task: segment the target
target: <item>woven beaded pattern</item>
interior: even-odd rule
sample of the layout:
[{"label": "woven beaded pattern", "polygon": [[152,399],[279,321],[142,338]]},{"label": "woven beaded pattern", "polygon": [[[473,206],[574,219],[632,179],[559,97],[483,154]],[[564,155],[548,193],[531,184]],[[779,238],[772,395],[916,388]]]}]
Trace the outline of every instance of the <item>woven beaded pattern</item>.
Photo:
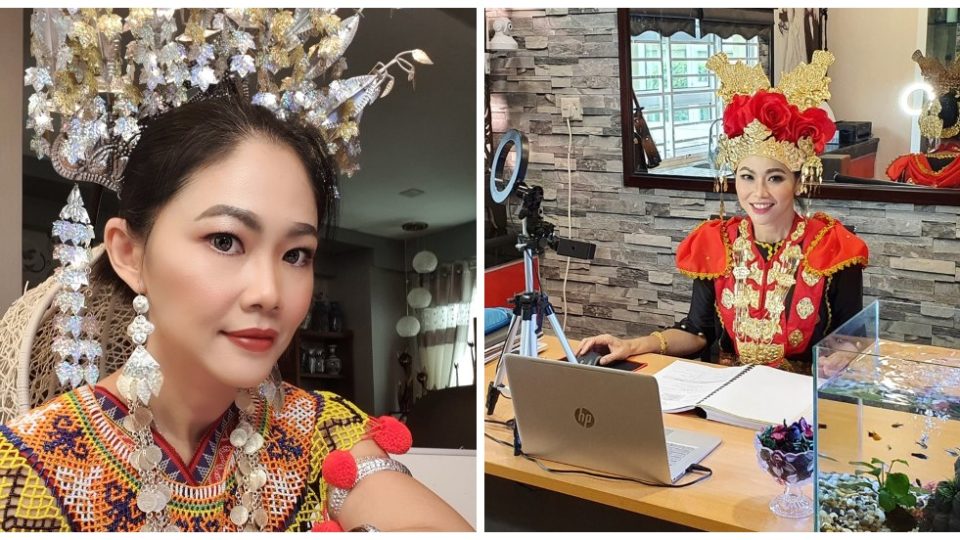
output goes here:
[{"label": "woven beaded pattern", "polygon": [[[85,385],[30,411],[0,428],[0,526],[3,530],[88,531],[138,531],[145,517],[135,504],[140,477],[127,463],[132,441],[116,420],[120,410],[103,411],[109,400]],[[261,406],[252,416],[256,427],[266,440],[262,460],[270,478],[263,491],[264,507],[269,515],[268,531],[307,530],[321,518],[325,493],[319,471],[324,458],[332,449],[350,449],[368,430],[368,416],[347,400],[328,392],[310,393],[287,385],[284,409],[275,415]],[[185,531],[219,531],[231,529],[228,514],[233,505],[233,464],[230,451],[214,451],[212,456],[202,455],[209,470],[186,481],[178,476],[172,483],[174,492],[169,508],[171,519]],[[226,430],[219,427],[213,431],[212,449],[231,449]],[[197,476],[205,481],[195,484]]]}]

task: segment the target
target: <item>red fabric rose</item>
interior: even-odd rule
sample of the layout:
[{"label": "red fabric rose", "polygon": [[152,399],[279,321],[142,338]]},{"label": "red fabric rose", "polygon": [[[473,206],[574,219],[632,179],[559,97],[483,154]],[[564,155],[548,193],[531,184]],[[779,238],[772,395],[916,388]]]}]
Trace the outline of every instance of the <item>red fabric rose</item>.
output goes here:
[{"label": "red fabric rose", "polygon": [[813,142],[815,153],[820,154],[824,150],[826,142],[831,140],[836,131],[836,126],[824,110],[817,108],[809,108],[802,113],[793,123],[791,139],[796,142],[805,137],[809,137]]},{"label": "red fabric rose", "polygon": [[724,111],[723,118],[723,123],[724,131],[728,138],[733,138],[742,135],[745,127],[754,119],[749,104],[751,99],[750,96],[738,94],[734,96],[732,100],[727,106]]},{"label": "red fabric rose", "polygon": [[796,106],[789,104],[786,98],[783,94],[760,90],[752,97],[750,105],[752,115],[772,132],[777,141],[790,140],[791,133],[790,126],[799,112]]}]

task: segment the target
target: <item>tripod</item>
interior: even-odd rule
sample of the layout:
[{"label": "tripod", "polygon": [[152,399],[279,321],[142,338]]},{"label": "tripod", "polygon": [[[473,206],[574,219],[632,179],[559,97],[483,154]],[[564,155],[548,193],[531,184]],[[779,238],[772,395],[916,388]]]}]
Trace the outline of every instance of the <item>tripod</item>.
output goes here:
[{"label": "tripod", "polygon": [[[498,359],[495,379],[489,384],[486,404],[487,414],[492,414],[501,393],[509,398],[509,389],[504,383],[505,370],[502,358],[513,350],[518,330],[520,335],[520,356],[537,357],[537,338],[536,333],[537,323],[545,319],[550,325],[564,350],[567,360],[572,363],[577,363],[577,359],[566,338],[552,306],[546,294],[535,289],[533,277],[533,255],[535,251],[542,252],[541,243],[542,239],[537,237],[545,226],[553,228],[532,214],[539,214],[539,208],[525,208],[521,213],[522,232],[518,237],[517,249],[523,252],[525,291],[513,297],[513,313],[504,345]],[[528,220],[532,218],[536,224],[532,236],[528,230]],[[531,192],[536,193],[538,187]]]}]

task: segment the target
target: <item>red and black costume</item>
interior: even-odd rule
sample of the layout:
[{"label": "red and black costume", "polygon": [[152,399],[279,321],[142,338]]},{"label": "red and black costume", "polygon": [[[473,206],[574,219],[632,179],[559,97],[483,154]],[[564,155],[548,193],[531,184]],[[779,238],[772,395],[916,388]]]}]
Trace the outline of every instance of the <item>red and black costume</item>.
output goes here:
[{"label": "red and black costume", "polygon": [[749,309],[750,317],[762,318],[768,315],[764,297],[776,286],[768,280],[772,263],[786,246],[785,241],[772,245],[753,240],[752,225],[747,218],[737,216],[726,220],[710,220],[697,227],[678,247],[676,261],[679,272],[694,278],[693,293],[689,315],[675,327],[705,337],[709,345],[700,356],[705,360],[712,360],[712,345],[717,342],[721,355],[736,354],[741,363],[760,363],[793,371],[810,372],[813,346],[832,330],[862,309],[862,270],[868,260],[868,248],[862,240],[828,215],[819,212],[806,220],[796,215],[791,233],[796,233],[802,222],[802,234],[795,236],[803,256],[795,271],[795,282],[787,292],[778,326],[767,349],[783,346],[780,358],[745,357],[740,350],[742,344],[733,335],[736,314],[730,302],[735,283],[732,248],[742,231],[746,231],[755,257],[750,276],[743,280],[743,285],[756,299]]},{"label": "red and black costume", "polygon": [[897,158],[888,166],[886,173],[889,179],[912,184],[941,188],[960,188],[960,147],[960,143],[951,140],[940,144],[933,152],[925,154],[919,153],[903,155]]}]

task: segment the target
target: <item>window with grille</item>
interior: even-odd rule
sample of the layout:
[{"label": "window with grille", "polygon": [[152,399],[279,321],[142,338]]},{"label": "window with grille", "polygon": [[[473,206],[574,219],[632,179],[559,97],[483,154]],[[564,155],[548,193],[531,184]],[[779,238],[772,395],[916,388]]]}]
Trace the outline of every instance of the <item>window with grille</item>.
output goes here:
[{"label": "window with grille", "polygon": [[745,39],[737,34],[725,39],[710,33],[698,39],[680,31],[668,37],[653,31],[646,31],[631,37],[632,84],[650,131],[663,159],[674,163],[701,162],[707,158],[711,123],[722,116],[723,107],[715,92],[719,83],[714,75],[705,66],[707,59],[717,52],[725,52],[731,60],[742,60],[750,66],[761,62],[758,37]]}]

